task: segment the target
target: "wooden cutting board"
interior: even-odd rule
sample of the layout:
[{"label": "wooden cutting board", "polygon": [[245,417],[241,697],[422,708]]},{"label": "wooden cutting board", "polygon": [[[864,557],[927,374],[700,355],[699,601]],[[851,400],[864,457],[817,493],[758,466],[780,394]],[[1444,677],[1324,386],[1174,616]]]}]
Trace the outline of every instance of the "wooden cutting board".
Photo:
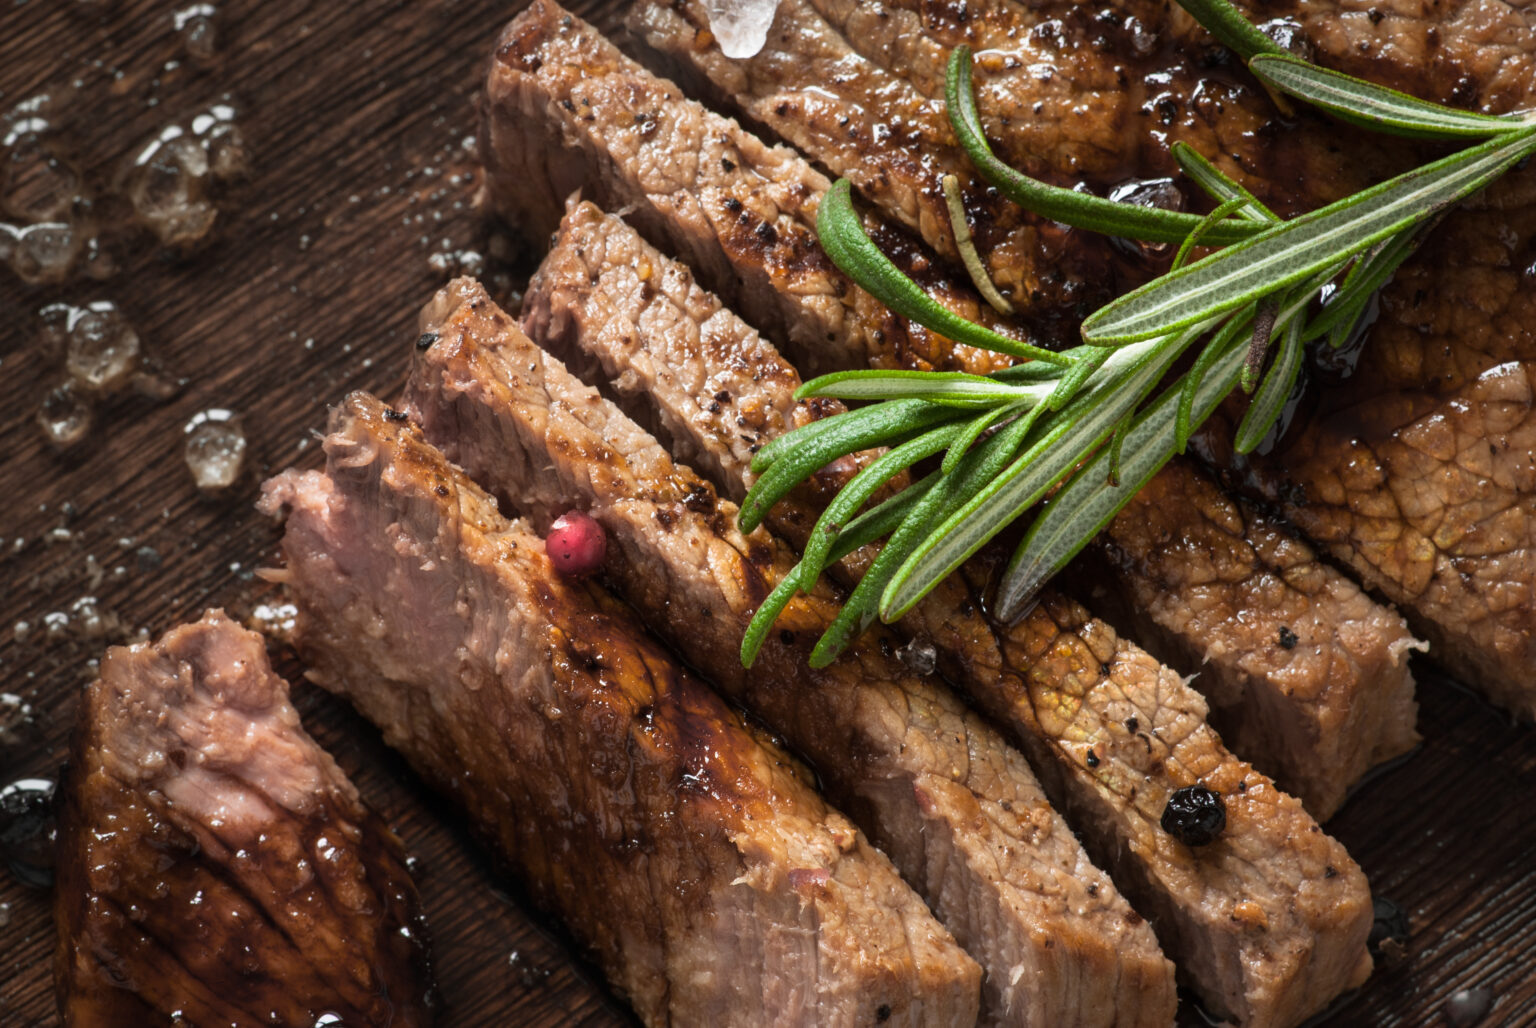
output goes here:
[{"label": "wooden cutting board", "polygon": [[[29,724],[0,731],[0,780],[57,776],[78,692],[106,641],[79,615],[57,633],[42,626],[86,596],[122,624],[108,635],[161,631],[216,604],[245,617],[264,596],[250,572],[273,558],[275,530],[252,510],[260,477],[291,463],[314,464],[313,433],[327,405],[351,389],[398,391],[418,307],[447,276],[443,254],[500,247],[471,210],[477,182],[465,139],[476,132],[472,99],[494,35],[519,5],[475,0],[345,3],[226,0],[213,16],[219,42],[212,63],[193,62],[175,20],[186,4],[0,0],[0,112],[41,93],[52,96],[63,154],[100,198],[123,161],[166,128],[223,101],[233,107],[249,158],[249,176],[219,189],[217,221],[204,245],[181,255],[108,233],[105,247],[121,254],[115,274],[32,288],[0,268],[0,583],[0,690],[21,696],[34,710]],[[1423,750],[1364,787],[1330,826],[1367,870],[1375,889],[1407,910],[1413,933],[1406,954],[1324,1020],[1331,1025],[1417,1026],[1442,1022],[1457,989],[1491,989],[1490,1026],[1536,1022],[1536,737],[1421,666]],[[298,683],[294,693],[308,725],[417,854],[448,1025],[618,1025],[631,1019],[546,921],[532,914],[367,724],[319,690]],[[186,385],[169,401],[123,398],[104,405],[87,440],[62,453],[47,445],[34,417],[60,370],[38,342],[36,313],[47,303],[117,303],[152,354]],[[56,1024],[49,972],[54,939],[47,895],[0,871],[0,1027]],[[247,476],[223,497],[199,495],[182,460],[183,426],[199,410],[226,407],[242,415],[251,452]],[[575,9],[610,25],[619,3],[576,3]],[[282,653],[278,667],[296,682],[301,669]],[[110,223],[112,200],[94,205]]]}]

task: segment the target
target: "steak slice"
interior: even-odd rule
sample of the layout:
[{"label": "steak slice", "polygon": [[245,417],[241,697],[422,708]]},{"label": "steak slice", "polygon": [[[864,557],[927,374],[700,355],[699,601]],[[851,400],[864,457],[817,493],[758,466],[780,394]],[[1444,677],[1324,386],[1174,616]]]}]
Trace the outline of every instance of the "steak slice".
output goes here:
[{"label": "steak slice", "polygon": [[[1529,457],[1536,445],[1536,306],[1528,272],[1536,249],[1536,173],[1517,169],[1449,217],[1380,296],[1379,316],[1358,348],[1314,366],[1298,422],[1272,452],[1246,461],[1229,453],[1233,410],[1202,434],[1200,453],[1230,469],[1233,481],[1262,495],[1366,585],[1401,605],[1437,661],[1499,703],[1526,717],[1536,717],[1536,691],[1528,670],[1536,660],[1536,471]],[[1496,112],[1529,105],[1536,94],[1536,66],[1528,23],[1517,6],[1468,2],[1428,5],[1394,0],[1365,9],[1309,0],[1264,9],[1294,19],[1321,62],[1426,98]],[[1268,149],[1317,150],[1311,131]],[[1265,163],[1255,161],[1241,178],[1264,190]],[[1347,157],[1369,163],[1372,147],[1348,146]],[[1354,184],[1349,180],[1308,183],[1313,192]],[[1191,28],[1176,17],[1166,27],[1174,36]]]},{"label": "steak slice", "polygon": [[1103,533],[1076,578],[1089,583],[1093,606],[1172,666],[1200,669],[1195,683],[1211,705],[1211,722],[1234,751],[1247,755],[1324,821],[1344,803],[1351,786],[1377,765],[1410,751],[1417,743],[1415,690],[1407,653],[1427,648],[1408,632],[1400,615],[1377,603],[1277,520],[1227,496],[1188,461],[1175,460],[1149,482]]},{"label": "steak slice", "polygon": [[[1294,802],[1225,751],[1203,720],[1205,706],[1175,675],[1062,597],[1053,596],[1016,627],[992,625],[979,612],[992,568],[981,560],[941,587],[900,625],[918,647],[936,647],[947,668],[1032,756],[1050,795],[1118,873],[1133,901],[1174,937],[1168,948],[1214,1005],[1258,1023],[1294,1023],[1364,972],[1363,936],[1369,903],[1363,879],[1338,844],[1321,835]],[[555,353],[569,352],[631,405],[655,406],[661,420],[723,471],[726,491],[742,491],[750,481],[750,448],[767,437],[717,431],[739,410],[738,426],[764,426],[756,412],[792,409],[795,372],[771,347],[694,283],[688,271],[654,251],[620,220],[584,203],[573,207],[525,298],[525,323]],[[1171,792],[1198,779],[1208,786],[1226,780],[1228,811],[1243,810],[1220,845],[1195,852],[1171,840],[1156,824]],[[819,511],[800,502],[782,504],[769,515],[786,536],[802,542]],[[1233,926],[1258,908],[1269,926],[1255,937]],[[1304,880],[1313,893],[1302,902],[1270,882]],[[701,381],[728,386],[708,396],[689,396],[687,386]],[[633,269],[649,265],[655,269],[643,284]]]},{"label": "steak slice", "polygon": [[[1067,577],[1094,581],[1119,621],[1174,666],[1208,671],[1196,681],[1216,708],[1214,721],[1233,745],[1303,799],[1316,817],[1327,818],[1341,805],[1350,786],[1375,764],[1406,752],[1416,742],[1413,682],[1403,652],[1415,644],[1399,617],[1375,604],[1338,572],[1317,563],[1304,544],[1290,545],[1291,582],[1277,578],[1258,554],[1275,550],[1279,537],[1270,522],[1224,499],[1215,485],[1188,464],[1180,463],[1130,503],[1106,533],[1112,559]],[[851,177],[894,218],[904,211],[895,191],[937,194],[937,175],[964,157],[912,85],[861,58],[805,0],[783,0],[766,50],[748,61],[727,60],[717,47],[697,45],[698,32],[708,19],[702,3],[648,2],[631,7],[630,26],[655,53],[708,81],[717,92],[825,164]],[[1024,48],[1003,34],[1010,18],[1029,19],[1010,5],[980,5],[1004,24],[968,25],[963,36],[979,46]],[[1058,86],[1035,75],[1019,75],[1017,103],[1053,97]],[[892,145],[871,141],[879,125],[898,122],[923,138]],[[898,34],[880,19],[854,14],[867,45]],[[937,216],[922,220],[923,236],[938,249],[949,241],[947,222]],[[1277,643],[1292,621],[1312,629],[1301,651]],[[1020,256],[1005,246],[995,251],[1003,265],[1018,266]],[[1096,62],[1077,55],[1070,67],[1091,70]],[[1010,77],[1006,64],[990,81],[995,88]],[[996,216],[982,212],[977,224],[997,224]],[[1315,573],[1304,581],[1302,564]]]},{"label": "steak slice", "polygon": [[[1536,299],[1529,285],[1536,248],[1536,174],[1527,168],[1512,172],[1450,217],[1380,296],[1380,315],[1358,351],[1314,371],[1308,402],[1312,416],[1292,430],[1270,454],[1250,461],[1234,459],[1226,444],[1232,422],[1219,422],[1205,435],[1203,453],[1232,469],[1234,480],[1258,491],[1369,587],[1401,604],[1439,662],[1497,702],[1528,719],[1536,715],[1536,529]],[[1310,0],[1285,6],[1325,63],[1430,99],[1494,112],[1529,106],[1536,95],[1536,70],[1528,12],[1519,5],[1462,2],[1428,5],[1391,0],[1363,11]]]},{"label": "steak slice", "polygon": [[[732,120],[712,114],[626,57],[596,30],[549,0],[536,0],[503,31],[487,81],[481,147],[493,209],[528,236],[542,240],[557,227],[567,197],[577,189],[608,208],[628,207],[635,225],[715,282],[732,284],[728,299],[757,325],[801,340],[814,373],[889,361],[894,352],[903,365],[985,371],[999,366],[998,355],[954,344],[892,313],[836,270],[819,247],[813,230],[816,207],[830,183],[787,148],[767,146]],[[871,229],[892,258],[959,314],[1013,335],[1018,331],[1001,321],[968,288],[951,279],[903,235],[871,221]],[[842,348],[821,346],[829,338],[848,340],[857,362]]]},{"label": "steak slice", "polygon": [[1385,0],[1366,9],[1333,0],[1291,0],[1276,4],[1239,3],[1259,19],[1285,16],[1303,27],[1307,41],[1330,66],[1441,102],[1498,113],[1529,106],[1536,93],[1536,49],[1523,5],[1459,0],[1427,6],[1414,0]]},{"label": "steak slice", "polygon": [[332,416],[325,474],[287,472],[266,485],[264,507],[288,512],[284,543],[287,582],[301,613],[295,641],[324,686],[350,699],[425,777],[459,803],[542,905],[559,914],[647,1024],[971,1024],[975,1020],[980,973],[879,853],[842,817],[825,806],[791,758],[755,737],[738,716],[648,639],[620,604],[597,587],[556,577],[538,537],[499,516],[494,502],[373,397],[354,393]]},{"label": "steak slice", "polygon": [[[835,174],[846,177],[888,217],[920,236],[936,253],[958,267],[960,258],[940,180],[953,174],[960,183],[977,252],[993,281],[1040,333],[1054,328],[1056,337],[1074,343],[1078,318],[1116,295],[1120,261],[1107,237],[1075,231],[1025,211],[980,180],[949,126],[942,99],[926,96],[901,77],[862,58],[805,0],[781,0],[767,45],[755,58],[727,59],[716,44],[702,44],[709,24],[708,5],[700,0],[648,0],[630,5],[627,27],[654,63],[687,89],[767,129]],[[1086,125],[1100,123],[1079,113]],[[1134,274],[1145,274],[1137,261]]]},{"label": "steak slice", "polygon": [[461,280],[442,292],[423,313],[422,328],[435,341],[419,355],[407,387],[407,409],[457,463],[544,522],[570,506],[586,508],[609,532],[608,574],[633,606],[686,657],[812,761],[831,797],[870,833],[985,970],[984,1016],[989,1022],[1049,1025],[1167,1025],[1175,1007],[1172,972],[1143,920],[1131,911],[1046,800],[1024,760],[948,691],[902,666],[889,633],[872,632],[829,669],[810,669],[808,650],[830,619],[836,598],[826,591],[792,602],[749,672],[738,660],[741,637],[755,609],[794,561],[791,553],[761,530],[746,538],[735,530],[736,509],[686,469],[675,465],[654,440],[527,339],[473,281]]},{"label": "steak slice", "polygon": [[1536,303],[1526,272],[1536,255],[1536,176],[1520,171],[1447,220],[1424,251],[1401,270],[1380,297],[1380,314],[1362,347],[1331,368],[1314,369],[1299,424],[1268,454],[1245,459],[1232,454],[1229,444],[1239,413],[1224,407],[1196,441],[1196,453],[1229,469],[1234,484],[1258,493],[1368,586],[1401,606],[1437,661],[1495,702],[1528,719],[1536,717],[1536,558]]},{"label": "steak slice", "polygon": [[[914,0],[890,0],[875,6],[848,0],[805,0],[860,55],[930,97],[943,99],[949,50],[964,43],[974,48],[976,105],[997,155],[1032,175],[1071,188],[1085,182],[1101,194],[1130,189],[1155,177],[1175,176],[1173,200],[1185,189],[1170,151],[1172,142],[1185,141],[1234,176],[1251,180],[1265,202],[1286,215],[1319,206],[1407,167],[1414,145],[1382,136],[1362,151],[1355,129],[1332,122],[1300,104],[1285,119],[1285,132],[1276,131],[1278,111],[1267,94],[1184,10],[1157,0],[1105,0],[1077,3],[1021,3],[1016,0],[967,0],[961,9]],[[1271,5],[1256,16],[1261,22],[1280,13]],[[1307,145],[1295,146],[1296,134],[1305,133]]]},{"label": "steak slice", "polygon": [[214,610],[195,623],[173,628],[157,641],[107,650],[99,678],[85,690],[73,743],[59,831],[55,912],[59,932],[55,971],[62,1022],[74,1028],[161,1024],[310,1026],[324,1022],[399,1028],[432,1023],[433,1005],[424,926],[402,843],[364,803],[337,763],[304,732],[284,680],[272,672],[262,638]]}]

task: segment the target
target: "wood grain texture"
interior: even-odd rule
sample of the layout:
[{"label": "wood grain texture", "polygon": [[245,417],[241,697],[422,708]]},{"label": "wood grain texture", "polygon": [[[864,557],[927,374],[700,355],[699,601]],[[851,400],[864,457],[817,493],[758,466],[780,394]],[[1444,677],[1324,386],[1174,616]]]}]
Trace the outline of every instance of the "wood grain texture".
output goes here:
[{"label": "wood grain texture", "polygon": [[[104,640],[45,637],[43,616],[92,595],[133,629],[158,632],[215,604],[245,616],[262,594],[249,574],[274,554],[275,530],[251,510],[260,476],[289,464],[315,462],[310,432],[323,423],[324,406],[354,387],[391,395],[399,388],[418,306],[444,278],[427,266],[430,253],[485,243],[470,203],[477,184],[462,141],[475,131],[472,100],[493,35],[518,5],[477,0],[365,3],[229,0],[218,11],[222,58],[214,68],[193,67],[172,24],[177,4],[124,0],[118,4],[0,0],[0,111],[40,92],[65,90],[63,141],[90,181],[102,187],[123,157],[166,125],[226,96],[236,106],[251,158],[250,178],[224,190],[212,239],[190,256],[133,246],[115,277],[31,289],[0,268],[0,583],[0,691],[19,693],[37,711],[34,727],[0,738],[0,779],[56,775],[77,697]],[[1423,750],[1361,789],[1330,826],[1366,869],[1376,890],[1407,908],[1413,931],[1408,953],[1325,1019],[1331,1025],[1417,1026],[1444,1022],[1443,1004],[1456,989],[1490,986],[1496,999],[1483,1024],[1536,1024],[1535,737],[1421,667]],[[526,912],[458,825],[350,709],[300,681],[294,695],[308,725],[417,854],[448,1025],[621,1025],[631,1019],[541,919]],[[35,312],[46,303],[100,300],[121,305],[150,350],[189,384],[171,401],[124,400],[108,405],[90,439],[69,453],[54,452],[33,421],[39,399],[59,372],[35,343]],[[47,895],[0,874],[0,1026],[56,1024],[49,972],[53,936]],[[195,411],[226,406],[244,414],[252,448],[251,473],[227,497],[199,496],[181,460],[182,426]],[[278,670],[297,683],[302,669],[281,653]],[[34,626],[21,640],[12,629],[19,620]]]}]

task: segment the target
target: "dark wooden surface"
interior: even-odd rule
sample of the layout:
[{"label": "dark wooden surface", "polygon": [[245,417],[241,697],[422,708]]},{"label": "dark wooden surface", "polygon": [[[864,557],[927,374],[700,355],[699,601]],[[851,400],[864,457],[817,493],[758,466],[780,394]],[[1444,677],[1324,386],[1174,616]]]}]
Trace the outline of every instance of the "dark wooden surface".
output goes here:
[{"label": "dark wooden surface", "polygon": [[[225,97],[236,107],[250,157],[250,177],[223,191],[213,236],[192,255],[130,245],[115,276],[30,288],[0,268],[0,690],[20,694],[35,709],[35,724],[0,738],[0,780],[56,776],[75,702],[104,640],[48,637],[38,627],[45,615],[92,595],[130,631],[158,632],[215,604],[245,616],[261,596],[249,573],[272,556],[275,531],[251,510],[261,475],[316,456],[309,442],[327,404],[354,387],[390,395],[399,385],[418,306],[446,276],[428,265],[431,253],[487,245],[470,203],[477,184],[462,142],[475,131],[471,101],[490,40],[517,5],[473,0],[381,4],[232,0],[219,6],[220,59],[210,68],[190,65],[172,21],[179,4],[0,0],[0,111],[43,91],[58,96],[63,145],[101,191],[121,159],[163,127]],[[1449,1023],[1444,1005],[1454,991],[1488,986],[1495,1002],[1481,1024],[1536,1024],[1536,737],[1422,668],[1422,752],[1364,787],[1330,826],[1366,869],[1376,890],[1407,909],[1413,932],[1407,955],[1333,1012],[1328,1024],[1406,1026]],[[624,1025],[629,1016],[541,922],[520,909],[477,852],[365,723],[340,704],[302,683],[294,689],[307,723],[421,858],[421,878],[449,1025]],[[59,373],[36,345],[35,312],[49,302],[115,301],[165,367],[189,381],[171,401],[125,399],[109,404],[88,440],[64,454],[47,446],[33,418],[41,395]],[[49,969],[53,935],[47,896],[0,873],[0,1027],[55,1024]],[[205,407],[233,408],[246,418],[252,473],[224,498],[199,496],[181,460],[182,424]],[[280,669],[294,680],[300,669],[280,653]],[[12,629],[19,620],[34,626],[23,640]]]}]

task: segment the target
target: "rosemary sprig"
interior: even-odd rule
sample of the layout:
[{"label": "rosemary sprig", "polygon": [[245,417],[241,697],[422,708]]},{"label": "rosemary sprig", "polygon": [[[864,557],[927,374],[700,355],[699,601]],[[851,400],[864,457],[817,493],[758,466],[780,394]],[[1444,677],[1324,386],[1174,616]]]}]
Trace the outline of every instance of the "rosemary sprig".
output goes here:
[{"label": "rosemary sprig", "polygon": [[[1181,169],[1215,201],[1209,215],[1137,207],[1043,184],[1002,163],[988,145],[974,100],[969,49],[952,52],[946,94],[950,123],[983,180],[1037,214],[1078,227],[1142,240],[1182,244],[1171,272],[1095,311],[1083,324],[1084,345],[1059,353],[974,325],[939,304],[898,271],[866,235],[846,181],[836,183],[821,203],[817,223],[823,246],[839,268],[894,311],[956,341],[1017,357],[1024,362],[988,376],[906,371],[843,372],[807,382],[797,396],[828,396],[868,405],[796,430],[763,447],[752,465],[761,476],[742,504],[741,525],[750,529],[796,484],[838,456],[875,447],[887,449],[846,485],[815,526],[801,562],[760,608],[743,642],[742,661],[749,664],[778,614],[796,591],[809,591],[829,563],[890,534],[812,655],[813,664],[826,664],[876,617],[895,621],[1014,519],[1049,499],[1026,533],[999,586],[995,614],[1007,620],[1025,609],[1044,583],[1070,560],[1187,441],[1225,398],[1239,387],[1253,394],[1234,440],[1239,452],[1252,451],[1271,431],[1294,387],[1308,341],[1323,339],[1336,346],[1352,335],[1374,296],[1445,212],[1536,152],[1536,125],[1520,116],[1496,117],[1454,110],[1309,64],[1281,50],[1224,0],[1180,0],[1217,38],[1239,53],[1267,88],[1378,132],[1474,142],[1465,149],[1310,213],[1284,222],[1239,184],[1183,143],[1172,148]],[[868,512],[858,513],[891,477],[944,454],[938,468]],[[1179,357],[1198,349],[1190,369],[1165,383]],[[958,232],[965,222],[956,191],[947,189]],[[1195,245],[1224,247],[1186,265]]]},{"label": "rosemary sprig", "polygon": [[1007,337],[962,318],[935,302],[885,256],[868,236],[852,204],[850,183],[845,179],[835,183],[822,199],[817,215],[817,233],[823,249],[838,267],[860,269],[853,276],[864,289],[896,313],[942,334],[953,341],[1021,358],[1066,365],[1070,360],[1047,349]]},{"label": "rosemary sprig", "polygon": [[1173,271],[1099,309],[1082,323],[1084,340],[1095,345],[1114,345],[1148,339],[1247,304],[1254,298],[1288,288],[1330,266],[1359,255],[1373,246],[1419,224],[1477,191],[1536,150],[1536,126],[1526,126],[1404,174],[1305,215],[1274,226],[1191,265]]},{"label": "rosemary sprig", "polygon": [[1370,130],[1411,138],[1443,140],[1481,139],[1521,130],[1521,121],[1449,108],[1332,70],[1319,68],[1293,55],[1264,53],[1251,58],[1248,69],[1269,88],[1312,104],[1342,119]]}]

